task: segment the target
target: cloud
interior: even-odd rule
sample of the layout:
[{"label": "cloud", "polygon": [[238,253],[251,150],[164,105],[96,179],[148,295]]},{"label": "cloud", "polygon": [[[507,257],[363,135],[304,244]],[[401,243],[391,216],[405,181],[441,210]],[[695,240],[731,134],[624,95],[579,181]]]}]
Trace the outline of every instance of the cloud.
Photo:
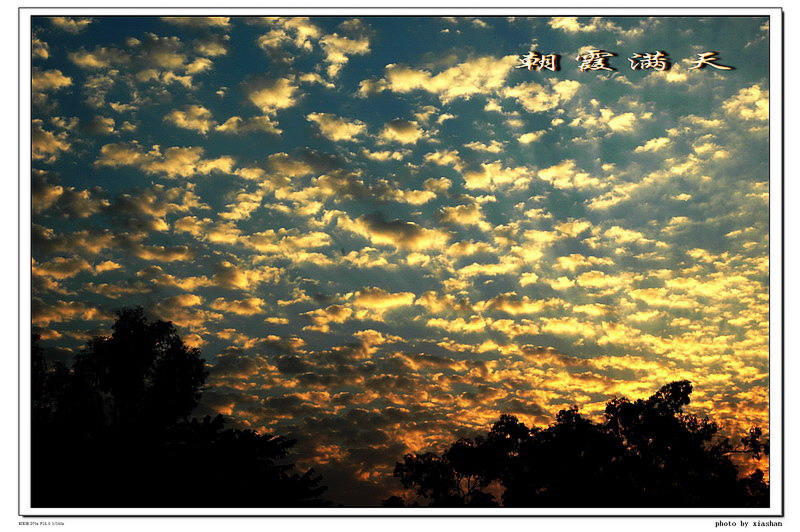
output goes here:
[{"label": "cloud", "polygon": [[671,294],[669,290],[665,288],[643,288],[629,291],[630,297],[643,302],[652,307],[667,308],[682,308],[687,309],[692,308],[696,308],[697,302],[691,299],[679,296],[675,294]]},{"label": "cloud", "polygon": [[244,290],[253,290],[262,283],[277,283],[281,276],[281,270],[275,267],[267,266],[255,269],[248,269],[244,267],[236,265],[228,261],[223,261],[214,266],[215,273],[212,277],[213,284],[224,288]]},{"label": "cloud", "polygon": [[563,270],[568,270],[573,272],[580,268],[596,265],[614,265],[614,260],[607,258],[603,258],[592,256],[584,256],[580,254],[572,254],[565,256],[561,256],[556,259],[555,268]]},{"label": "cloud", "polygon": [[104,46],[99,44],[89,51],[82,47],[67,54],[71,62],[80,68],[97,72],[87,77],[82,88],[87,97],[87,102],[96,107],[105,105],[105,96],[115,85],[128,93],[128,100],[139,105],[144,102],[151,102],[154,95],[153,89],[159,87],[164,91],[173,91],[172,86],[177,85],[189,90],[195,89],[195,76],[210,72],[213,66],[213,61],[200,53],[208,54],[221,53],[218,45],[215,50],[198,45],[194,47],[188,45],[175,36],[163,37],[147,31],[141,38],[128,37],[122,46]]},{"label": "cloud", "polygon": [[148,158],[138,144],[132,143],[113,143],[104,145],[101,149],[101,157],[94,163],[99,166],[107,166],[116,167],[134,165],[138,165],[144,162]]},{"label": "cloud", "polygon": [[482,305],[484,309],[500,311],[514,316],[522,314],[534,314],[539,313],[548,308],[560,305],[556,299],[551,301],[531,299],[527,296],[519,297],[514,291],[509,293],[501,294],[490,299]]},{"label": "cloud", "polygon": [[171,24],[195,28],[229,28],[231,24],[230,21],[230,17],[177,17],[172,16],[168,17],[160,17],[163,21]]},{"label": "cloud", "polygon": [[388,222],[381,214],[363,215],[354,220],[344,216],[337,216],[337,225],[344,229],[360,235],[377,245],[386,245],[393,246],[397,249],[413,251],[425,249],[433,249],[442,248],[450,238],[449,234],[437,229],[430,229],[422,227],[415,223],[395,219]]},{"label": "cloud", "polygon": [[537,174],[538,177],[559,189],[576,189],[580,190],[601,187],[605,185],[601,180],[577,168],[575,161],[571,160],[565,160],[560,163],[541,170]]},{"label": "cloud", "polygon": [[498,153],[502,152],[504,147],[504,143],[499,142],[495,140],[490,140],[489,144],[486,144],[476,141],[471,142],[465,145],[465,147],[473,150],[491,153]]},{"label": "cloud", "polygon": [[756,84],[746,88],[740,89],[735,96],[722,103],[723,109],[727,114],[746,120],[752,120],[765,121],[769,119],[769,92],[761,88],[760,85]]},{"label": "cloud", "polygon": [[458,275],[465,278],[481,276],[494,276],[511,274],[517,272],[523,266],[523,262],[519,257],[513,256],[500,256],[498,263],[486,263],[474,262],[457,270]]},{"label": "cloud", "polygon": [[108,212],[117,222],[126,227],[139,231],[165,231],[170,228],[165,218],[170,214],[187,212],[193,209],[205,209],[209,207],[204,204],[190,187],[168,187],[158,184],[145,189],[136,189],[120,194],[114,199]]},{"label": "cloud", "polygon": [[[216,355],[213,361],[213,366],[210,371],[212,379],[233,379],[242,380],[256,377],[262,370],[269,370],[270,364],[264,357],[235,348],[228,348],[227,350]],[[234,394],[235,399],[224,400],[221,398],[217,399],[228,408],[227,415],[231,415],[237,403],[236,398],[241,403],[247,394]],[[230,335],[220,333],[219,337],[230,338]],[[203,396],[203,402],[205,402],[206,391]]]},{"label": "cloud", "polygon": [[579,82],[572,80],[562,80],[548,79],[549,87],[532,82],[521,83],[512,87],[504,87],[500,93],[507,98],[513,98],[529,112],[542,112],[554,109],[571,100],[575,95],[581,86]]},{"label": "cloud", "polygon": [[34,67],[31,72],[31,89],[35,92],[44,92],[56,90],[71,86],[73,82],[71,77],[64,75],[61,70],[55,69],[43,71],[37,67]]},{"label": "cloud", "polygon": [[54,279],[61,280],[73,277],[83,271],[93,271],[92,267],[85,259],[78,257],[64,258],[66,257],[56,257],[47,262],[41,263],[37,263],[35,259],[32,259],[31,274],[38,276],[52,277]]},{"label": "cloud", "polygon": [[437,194],[446,194],[449,189],[452,185],[452,182],[448,179],[444,177],[439,178],[429,178],[424,181],[423,185],[426,190],[429,190]]},{"label": "cloud", "polygon": [[84,49],[67,53],[69,58],[75,65],[81,68],[90,70],[103,69],[107,69],[116,66],[121,66],[131,62],[132,56],[121,49],[98,46],[92,51],[87,51]]},{"label": "cloud", "polygon": [[302,328],[305,330],[312,330],[324,333],[330,332],[330,323],[342,323],[351,318],[353,311],[351,308],[341,305],[331,305],[327,307],[304,313],[302,315],[307,317],[313,324]]},{"label": "cloud", "polygon": [[213,221],[207,218],[201,220],[194,216],[187,216],[175,221],[173,225],[174,231],[177,233],[185,232],[191,234],[199,239],[218,244],[234,244],[238,242],[240,238],[241,232],[233,222]]},{"label": "cloud", "polygon": [[31,316],[33,324],[41,326],[47,326],[52,323],[57,323],[75,320],[93,320],[111,317],[109,313],[99,308],[79,302],[58,300],[45,302],[37,297],[33,297],[31,303]]},{"label": "cloud", "polygon": [[619,244],[638,243],[642,244],[652,242],[652,240],[646,238],[643,233],[635,230],[627,229],[617,226],[612,226],[603,233],[605,237],[614,241]]},{"label": "cloud", "polygon": [[97,188],[93,190],[79,190],[74,187],[67,187],[51,184],[48,180],[48,174],[36,171],[32,173],[31,192],[31,208],[36,215],[50,210],[65,218],[85,218],[102,211],[108,207],[109,201],[102,197],[102,191]]},{"label": "cloud", "polygon": [[337,157],[312,150],[305,149],[301,149],[290,155],[284,152],[280,152],[272,154],[267,158],[267,165],[270,170],[279,174],[291,177],[300,177],[312,174],[320,174],[338,169],[342,167],[341,161]]},{"label": "cloud", "polygon": [[245,91],[247,97],[249,101],[267,115],[274,115],[277,111],[294,106],[297,102],[297,96],[298,87],[293,84],[293,78],[279,78],[275,79],[260,79],[254,80],[246,84]]},{"label": "cloud", "polygon": [[569,34],[586,33],[591,33],[600,31],[611,32],[628,39],[637,38],[649,31],[660,22],[658,19],[653,17],[640,19],[638,25],[629,29],[624,29],[613,21],[599,17],[593,17],[586,23],[581,23],[577,17],[551,17],[548,24],[551,28],[564,31]]},{"label": "cloud", "polygon": [[633,131],[638,123],[639,118],[634,112],[615,113],[612,109],[606,108],[600,108],[597,113],[587,112],[582,109],[577,109],[578,116],[571,121],[569,125],[575,127],[580,127],[592,131],[605,131],[611,133],[629,133]]},{"label": "cloud", "polygon": [[397,150],[391,151],[387,150],[379,151],[371,151],[365,148],[361,150],[361,154],[369,159],[382,162],[394,160],[397,161],[403,160],[408,154],[408,150]]},{"label": "cloud", "polygon": [[583,25],[578,22],[577,17],[552,17],[548,23],[551,28],[556,29],[561,29],[568,33],[595,31],[597,28],[596,24],[590,25]]},{"label": "cloud", "polygon": [[211,111],[200,105],[186,105],[181,109],[174,109],[165,115],[164,120],[173,124],[178,127],[195,131],[205,134],[217,123],[212,118]]},{"label": "cloud", "polygon": [[523,166],[517,167],[504,167],[500,161],[495,161],[491,163],[481,163],[480,170],[467,171],[463,175],[466,188],[471,189],[495,190],[509,185],[514,188],[524,188],[531,180],[531,172],[528,168]]},{"label": "cloud", "polygon": [[583,219],[574,219],[570,218],[569,220],[556,223],[554,226],[555,230],[562,235],[569,237],[575,238],[581,235],[585,231],[593,227],[590,221]]},{"label": "cloud", "polygon": [[651,72],[646,79],[646,83],[656,83],[660,81],[664,81],[671,84],[684,83],[690,79],[686,66],[679,63],[678,64],[674,64],[667,70]]},{"label": "cloud", "polygon": [[211,286],[215,283],[205,276],[185,276],[178,277],[168,273],[159,265],[150,265],[136,273],[136,279],[148,285],[160,288],[178,288],[182,290],[191,292],[203,287]]},{"label": "cloud", "polygon": [[584,322],[572,317],[567,317],[551,318],[545,317],[541,319],[541,329],[542,333],[551,334],[559,336],[580,336],[588,338],[592,338],[598,335],[597,329],[590,322]]},{"label": "cloud", "polygon": [[60,157],[61,153],[70,149],[71,145],[67,140],[67,134],[65,130],[57,134],[42,128],[43,122],[39,119],[32,120],[31,137],[31,155],[33,159],[43,161],[49,163],[53,163]]},{"label": "cloud", "polygon": [[401,203],[407,203],[411,205],[423,205],[433,200],[438,196],[435,192],[428,190],[409,190],[397,189],[389,196],[393,196],[395,200]]},{"label": "cloud", "polygon": [[450,166],[459,172],[465,167],[463,160],[461,159],[457,150],[440,150],[438,151],[429,153],[424,156],[424,162],[429,163],[445,166]]},{"label": "cloud", "polygon": [[166,298],[158,303],[155,308],[157,313],[161,314],[161,311],[174,308],[182,308],[200,306],[203,302],[203,298],[195,294],[190,294],[180,294]]},{"label": "cloud", "polygon": [[241,242],[246,246],[256,250],[263,255],[288,259],[293,263],[311,262],[317,265],[327,265],[332,263],[327,256],[317,252],[309,252],[309,250],[322,248],[330,245],[332,241],[329,234],[318,231],[300,233],[296,230],[281,229],[277,231],[269,230],[244,236]]},{"label": "cloud", "polygon": [[50,52],[48,43],[34,37],[31,41],[31,52],[32,58],[36,59],[40,59],[47,60],[50,56]]},{"label": "cloud", "polygon": [[210,307],[215,310],[246,316],[251,316],[256,314],[260,314],[264,312],[263,307],[265,301],[259,298],[248,298],[240,300],[226,300],[222,298],[217,298],[211,303]]},{"label": "cloud", "polygon": [[32,248],[43,253],[55,254],[64,253],[81,253],[89,255],[95,255],[112,246],[116,239],[115,235],[108,230],[88,229],[80,230],[70,233],[57,233],[52,229],[33,222],[31,229]]},{"label": "cloud", "polygon": [[53,26],[62,30],[68,33],[75,34],[81,33],[83,31],[93,22],[93,18],[83,17],[50,17],[50,21]]},{"label": "cloud", "polygon": [[502,87],[517,61],[517,55],[510,55],[500,58],[486,56],[473,58],[434,75],[428,71],[395,64],[387,65],[384,78],[379,80],[365,80],[361,82],[359,93],[364,96],[386,90],[399,93],[406,93],[418,90],[426,91],[437,95],[444,104],[458,98],[467,98],[479,94],[492,94]]},{"label": "cloud", "polygon": [[[87,77],[83,85],[82,91],[86,97],[85,102],[89,105],[98,109],[106,106],[106,96],[112,89],[116,83],[116,79],[110,75],[100,74],[92,74]],[[115,104],[112,103],[112,110]],[[132,106],[133,110],[137,106]]]},{"label": "cloud", "polygon": [[395,119],[385,124],[384,128],[380,134],[380,138],[388,142],[398,142],[404,144],[414,144],[421,138],[425,138],[425,132],[420,129],[417,122],[399,119]]},{"label": "cloud", "polygon": [[634,151],[637,152],[656,152],[664,148],[669,144],[670,140],[668,137],[657,137],[649,140],[643,145],[636,147]]},{"label": "cloud", "polygon": [[169,147],[162,153],[159,146],[155,146],[148,152],[135,142],[128,143],[113,143],[102,146],[100,152],[100,156],[94,163],[98,167],[108,166],[114,168],[125,166],[135,166],[149,173],[160,173],[170,177],[188,177],[198,174],[208,174],[216,172],[232,173],[234,164],[233,157],[223,156],[213,159],[203,159],[204,147]]},{"label": "cloud", "polygon": [[633,276],[629,274],[614,275],[610,275],[598,270],[592,270],[583,273],[578,276],[576,280],[577,285],[585,288],[596,289],[607,289],[612,288],[616,290],[629,285]]},{"label": "cloud", "polygon": [[107,135],[115,133],[115,121],[113,118],[97,115],[96,115],[81,126],[82,131],[92,135]]},{"label": "cloud", "polygon": [[330,78],[335,78],[349,61],[350,56],[357,55],[364,55],[370,51],[370,42],[367,29],[359,19],[350,19],[340,25],[350,36],[340,35],[336,33],[323,36],[319,42],[325,53],[325,62],[328,63],[327,73]]},{"label": "cloud", "polygon": [[332,141],[351,141],[366,131],[366,124],[358,120],[350,121],[332,114],[326,113],[313,113],[306,115],[306,119],[317,124],[322,135]]},{"label": "cloud", "polygon": [[194,49],[198,54],[209,57],[217,57],[226,55],[228,52],[228,43],[231,38],[227,35],[212,34],[194,41]]},{"label": "cloud", "polygon": [[441,328],[449,332],[470,333],[485,332],[488,326],[492,323],[491,319],[487,319],[477,315],[473,315],[466,320],[460,317],[452,320],[448,320],[443,318],[431,318],[425,323],[429,327],[434,327]]},{"label": "cloud", "polygon": [[459,225],[470,226],[474,225],[479,227],[484,230],[490,229],[491,225],[485,222],[483,213],[480,205],[476,203],[465,205],[460,205],[452,207],[446,206],[441,209],[440,218],[442,222],[455,224]]},{"label": "cloud", "polygon": [[517,138],[518,142],[522,144],[529,144],[535,142],[541,138],[546,132],[545,130],[540,130],[538,131],[525,133]]},{"label": "cloud", "polygon": [[313,47],[313,42],[319,39],[322,34],[322,30],[312,22],[310,18],[306,17],[261,17],[262,21],[276,28],[267,34],[260,36],[257,41],[259,46],[266,49],[270,48],[279,49],[283,46],[285,42],[292,42],[296,47],[310,51]]},{"label": "cloud", "polygon": [[405,292],[393,293],[386,291],[379,287],[367,287],[360,290],[356,291],[353,300],[353,305],[356,307],[380,311],[400,306],[408,306],[413,304],[416,297],[414,293],[410,292]]},{"label": "cloud", "polygon": [[282,130],[277,127],[277,122],[273,121],[269,116],[257,116],[244,119],[238,116],[232,116],[222,124],[215,126],[215,131],[228,134],[244,134],[259,131],[277,135],[281,134]]},{"label": "cloud", "polygon": [[195,251],[184,245],[173,246],[155,245],[150,246],[135,242],[131,242],[128,247],[131,253],[142,260],[149,261],[171,262],[192,260],[195,256]]},{"label": "cloud", "polygon": [[227,204],[224,211],[219,213],[220,218],[233,221],[249,219],[253,213],[261,206],[263,199],[263,193],[259,192],[253,193],[249,193],[242,190],[236,196],[233,203]]},{"label": "cloud", "polygon": [[[99,18],[75,37],[40,19],[32,38],[33,70],[35,158],[31,178],[32,314],[50,346],[59,343],[72,349],[114,321],[109,308],[141,304],[159,318],[172,320],[187,343],[203,346],[211,373],[202,412],[223,412],[238,426],[294,438],[313,427],[314,441],[298,437],[297,466],[320,465],[337,503],[376,504],[398,486],[391,466],[407,452],[443,449],[452,441],[488,428],[501,412],[515,412],[541,426],[559,409],[577,403],[589,416],[602,416],[603,403],[616,392],[645,396],[677,375],[701,383],[700,413],[721,404],[725,422],[764,418],[768,353],[764,202],[770,189],[763,175],[768,85],[750,70],[726,77],[704,115],[665,89],[678,86],[702,94],[702,79],[680,65],[621,84],[617,74],[598,93],[596,75],[544,76],[514,69],[518,59],[469,42],[471,33],[490,39],[503,32],[532,46],[526,21],[489,20],[478,32],[473,19],[420,19],[420,30],[439,43],[431,49],[423,38],[401,55],[390,55],[407,41],[379,18],[363,19],[377,31],[370,33],[361,22],[299,17],[247,17],[216,23],[151,20],[130,35],[113,32],[113,19]],[[578,18],[543,28],[568,42],[587,38],[621,52],[611,63],[624,71],[626,38],[654,21]],[[253,77],[229,77],[234,62],[252,70]],[[692,28],[663,18],[660,29]],[[353,78],[366,65],[370,73]]]}]

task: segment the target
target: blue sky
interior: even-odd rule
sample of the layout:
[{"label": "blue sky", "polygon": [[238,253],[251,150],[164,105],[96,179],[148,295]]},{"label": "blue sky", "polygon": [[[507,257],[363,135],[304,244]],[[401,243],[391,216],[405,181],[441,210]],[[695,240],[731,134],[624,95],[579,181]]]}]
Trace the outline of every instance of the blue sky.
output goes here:
[{"label": "blue sky", "polygon": [[[261,18],[34,18],[32,33],[32,235],[33,325],[54,359],[69,360],[91,336],[107,333],[115,309],[134,304],[177,325],[186,341],[201,348],[212,375],[199,414],[223,412],[245,427],[297,436],[300,463],[317,464],[331,489],[347,504],[373,504],[400,486],[390,477],[394,462],[407,451],[439,448],[458,436],[485,429],[500,413],[513,413],[528,423],[547,424],[559,409],[577,403],[587,415],[598,415],[611,396],[645,397],[670,380],[688,378],[695,384],[694,408],[720,417],[731,431],[766,423],[768,390],[768,105],[769,101],[767,17],[473,18],[372,17]],[[580,71],[575,56],[593,48],[612,52],[611,71]],[[669,54],[669,70],[630,70],[629,56],[660,51]],[[560,54],[560,71],[518,69],[521,54]],[[733,70],[690,69],[698,54],[710,51]]]}]

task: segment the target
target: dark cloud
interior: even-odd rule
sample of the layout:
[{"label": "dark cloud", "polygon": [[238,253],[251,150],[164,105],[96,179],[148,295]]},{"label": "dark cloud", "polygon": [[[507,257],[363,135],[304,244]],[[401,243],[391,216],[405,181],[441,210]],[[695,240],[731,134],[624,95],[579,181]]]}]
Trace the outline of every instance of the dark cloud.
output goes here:
[{"label": "dark cloud", "polygon": [[253,378],[265,367],[267,361],[255,354],[246,352],[236,348],[229,348],[224,352],[219,354],[214,358],[211,370],[211,377],[226,378],[248,379]]}]

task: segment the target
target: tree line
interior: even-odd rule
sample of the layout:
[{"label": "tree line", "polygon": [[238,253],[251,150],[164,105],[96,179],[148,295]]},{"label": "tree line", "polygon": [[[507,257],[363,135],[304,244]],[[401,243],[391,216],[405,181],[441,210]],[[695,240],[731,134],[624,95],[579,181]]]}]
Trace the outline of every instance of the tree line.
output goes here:
[{"label": "tree line", "polygon": [[503,414],[486,435],[456,440],[444,453],[407,454],[395,467],[394,474],[411,495],[410,501],[397,495],[384,500],[386,506],[422,505],[451,507],[472,506],[551,507],[769,507],[769,490],[761,469],[742,477],[731,459],[734,454],[747,455],[756,461],[769,452],[769,445],[762,441],[762,431],[755,426],[736,444],[719,434],[720,427],[714,420],[684,413],[683,407],[689,404],[693,386],[686,380],[668,383],[648,399],[632,401],[618,397],[607,402],[603,421],[596,423],[582,416],[575,407],[562,410],[550,426],[529,428],[513,416]]},{"label": "tree line", "polygon": [[119,311],[110,336],[91,339],[70,368],[58,362],[47,363],[35,337],[32,352],[32,506],[39,507],[279,507],[317,506],[327,504],[321,497],[326,488],[312,469],[301,473],[284,459],[295,442],[284,437],[227,427],[223,415],[199,420],[190,416],[200,399],[208,373],[198,349],[186,347],[171,322],[149,321],[140,307]]},{"label": "tree line", "polygon": [[[171,322],[149,320],[141,307],[119,310],[110,335],[91,339],[70,365],[48,359],[34,334],[31,361],[31,494],[33,507],[298,507],[331,505],[321,476],[312,469],[302,472],[287,458],[296,441],[277,435],[227,427],[224,416],[192,418],[209,376],[199,350],[186,346]],[[575,407],[560,411],[551,426],[530,428],[511,415],[502,415],[487,434],[458,440],[442,453],[407,453],[393,471],[406,495],[386,498],[383,506],[650,507],[768,507],[770,490],[760,470],[742,477],[730,457],[738,453],[757,459],[770,451],[757,427],[736,444],[720,436],[717,422],[684,413],[693,388],[687,380],[668,384],[646,400],[615,398],[607,403],[603,421],[596,423],[582,416]]]}]

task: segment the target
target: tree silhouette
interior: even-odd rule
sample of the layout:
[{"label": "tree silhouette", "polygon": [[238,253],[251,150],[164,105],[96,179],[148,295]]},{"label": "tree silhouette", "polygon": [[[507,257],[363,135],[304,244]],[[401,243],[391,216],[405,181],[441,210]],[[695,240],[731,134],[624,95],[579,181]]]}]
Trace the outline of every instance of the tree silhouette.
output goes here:
[{"label": "tree silhouette", "polygon": [[47,364],[37,336],[32,339],[32,505],[38,507],[220,507],[306,506],[323,504],[321,478],[311,470],[300,475],[287,460],[287,454],[296,441],[250,430],[226,429],[224,417],[190,419],[191,412],[197,406],[208,374],[198,349],[186,347],[171,322],[149,321],[140,307],[119,311],[110,336],[92,338],[70,368],[60,363]]},{"label": "tree silhouette", "polygon": [[[769,452],[768,444],[762,443],[760,429],[754,428],[735,446],[726,438],[719,437],[719,425],[712,420],[683,413],[683,407],[689,404],[692,387],[688,380],[666,384],[647,400],[613,399],[607,403],[603,422],[596,423],[581,416],[576,407],[559,411],[553,424],[545,428],[528,428],[513,416],[503,415],[485,436],[458,440],[440,456],[434,453],[408,454],[396,465],[394,474],[405,488],[416,495],[416,503],[426,503],[432,506],[486,506],[497,505],[521,507],[763,507],[769,504],[768,486],[760,469],[742,479],[730,458],[735,453],[749,454],[755,459]],[[403,503],[396,496],[384,502],[395,506]]]},{"label": "tree silhouette", "polygon": [[208,375],[198,349],[186,347],[170,322],[159,321],[151,322],[145,316],[142,308],[130,308],[119,311],[110,337],[96,337],[89,341],[85,350],[77,356],[73,368],[75,383],[79,391],[95,397],[84,397],[96,407],[102,407],[106,425],[121,430],[135,430],[142,425],[165,427],[188,416],[197,405],[203,385]]},{"label": "tree silhouette", "polygon": [[488,486],[492,479],[488,469],[492,462],[491,449],[480,440],[459,439],[441,456],[431,453],[413,456],[407,454],[404,462],[396,465],[395,473],[406,488],[415,487],[420,495],[432,501],[431,506],[482,506],[493,505],[493,497],[481,490]]}]

